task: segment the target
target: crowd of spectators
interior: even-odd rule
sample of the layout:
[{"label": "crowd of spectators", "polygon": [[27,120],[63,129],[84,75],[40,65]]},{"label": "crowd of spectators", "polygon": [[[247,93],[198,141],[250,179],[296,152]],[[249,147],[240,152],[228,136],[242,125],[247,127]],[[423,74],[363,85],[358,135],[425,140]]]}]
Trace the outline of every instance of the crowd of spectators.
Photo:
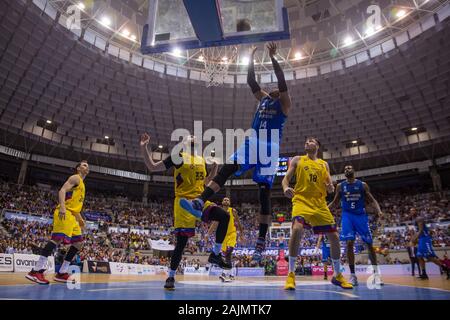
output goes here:
[{"label": "crowd of spectators", "polygon": [[[114,198],[96,194],[86,196],[83,212],[88,212],[86,218],[100,225],[98,230],[86,229],[84,246],[79,255],[81,261],[88,259],[107,261],[149,263],[158,260],[158,264],[166,264],[165,258],[159,259],[140,254],[140,252],[152,249],[148,239],[166,239],[173,243],[175,237],[171,234],[173,221],[173,201],[151,201],[145,204],[130,201],[124,197]],[[377,221],[379,246],[393,250],[402,250],[408,245],[413,231],[408,228],[383,232],[385,227],[413,226],[413,219],[410,215],[410,208],[415,207],[419,214],[426,216],[429,222],[439,222],[450,220],[450,192],[446,191],[443,195],[432,193],[410,194],[376,194],[384,215]],[[0,183],[0,209],[22,212],[50,218],[57,203],[57,190],[41,186],[20,186],[9,183]],[[0,228],[0,252],[14,253],[38,253],[39,249],[50,237],[51,225],[43,223],[3,219]],[[235,206],[244,229],[243,240],[238,243],[238,247],[254,247],[258,231],[258,212],[259,208],[258,204],[243,203]],[[189,240],[185,253],[193,254],[211,251],[214,237],[206,238],[208,225],[199,222],[196,230],[197,236]],[[450,229],[433,227],[432,230],[434,247],[450,246]],[[274,203],[274,214],[282,213],[287,221],[289,221],[290,206],[286,203]],[[316,245],[317,238],[310,232],[306,232],[301,246],[311,248]],[[273,257],[267,257],[264,263],[269,273],[276,262]],[[251,261],[246,260],[245,256],[240,256],[236,262],[243,266],[251,265]],[[109,227],[130,228],[128,232],[108,231]],[[267,238],[266,247],[279,246],[278,242]],[[148,234],[134,232],[130,229],[148,230]],[[334,212],[339,223],[340,209]],[[371,215],[375,210],[369,204],[368,211]]]}]

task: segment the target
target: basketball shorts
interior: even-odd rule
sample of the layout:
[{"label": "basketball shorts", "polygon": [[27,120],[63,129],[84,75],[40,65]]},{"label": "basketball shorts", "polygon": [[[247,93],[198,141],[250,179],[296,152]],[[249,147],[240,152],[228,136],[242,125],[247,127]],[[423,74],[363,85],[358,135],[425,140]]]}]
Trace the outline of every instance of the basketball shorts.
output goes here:
[{"label": "basketball shorts", "polygon": [[430,237],[420,237],[418,240],[418,247],[416,256],[419,258],[423,258],[426,259],[430,258],[437,257],[434,251],[432,244],[432,238]]},{"label": "basketball shorts", "polygon": [[[196,223],[197,219],[192,215],[186,211],[181,207],[179,203],[181,198],[176,197],[174,201],[174,233],[177,237],[177,235],[191,237],[195,236],[195,231]],[[204,210],[210,207],[215,204],[209,201],[205,201]]]},{"label": "basketball shorts", "polygon": [[[279,153],[279,145],[268,141],[261,140],[256,137],[247,137],[235,153],[231,157],[229,161],[238,163],[240,165],[240,169],[235,174],[236,176],[240,176],[249,170],[254,169],[253,174],[253,181],[257,183],[263,183],[272,187],[277,169]],[[259,155],[260,149],[263,157]]]},{"label": "basketball shorts", "polygon": [[53,228],[52,232],[51,239],[56,241],[60,241],[65,244],[71,244],[81,242],[83,241],[82,231],[74,215],[68,210],[66,210],[66,214],[64,219],[59,218],[59,208],[54,210],[53,221]]},{"label": "basketball shorts", "polygon": [[333,232],[337,231],[335,220],[327,206],[326,202],[324,198],[311,198],[307,199],[301,198],[293,201],[292,216],[292,220],[302,223],[304,227],[308,228],[312,228],[315,234],[319,234]]},{"label": "basketball shorts", "polygon": [[234,248],[236,246],[237,242],[237,235],[236,231],[233,231],[229,233],[228,232],[222,244],[222,251],[225,252],[226,252],[228,247]]},{"label": "basketball shorts", "polygon": [[354,214],[342,211],[340,239],[340,241],[351,241],[356,239],[356,234],[358,234],[365,243],[371,245],[373,241],[372,233],[369,224],[369,219],[367,214]]}]

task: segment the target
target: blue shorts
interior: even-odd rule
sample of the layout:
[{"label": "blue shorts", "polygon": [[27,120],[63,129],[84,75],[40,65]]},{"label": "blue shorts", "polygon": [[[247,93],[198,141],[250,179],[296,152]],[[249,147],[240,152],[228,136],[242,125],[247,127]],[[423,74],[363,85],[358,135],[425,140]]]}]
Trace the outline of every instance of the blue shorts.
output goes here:
[{"label": "blue shorts", "polygon": [[423,258],[428,259],[428,258],[437,257],[433,249],[432,242],[432,238],[430,237],[420,237],[418,240],[418,245],[417,252],[416,256],[419,258]]},{"label": "blue shorts", "polygon": [[[240,165],[240,169],[234,175],[239,176],[251,169],[254,169],[253,174],[253,181],[257,183],[263,183],[269,185],[270,189],[272,187],[277,169],[279,154],[279,145],[268,141],[260,140],[256,137],[247,137],[235,153],[231,157],[229,161],[238,163]],[[259,151],[261,148],[263,156],[267,157],[264,161],[260,158]]]},{"label": "blue shorts", "polygon": [[327,262],[329,261],[331,257],[330,252],[330,247],[326,247],[322,246],[322,262]]},{"label": "blue shorts", "polygon": [[362,214],[358,215],[345,212],[342,212],[341,222],[341,226],[340,241],[346,241],[355,240],[357,233],[365,243],[371,245],[373,242],[372,234],[370,228],[367,214]]}]

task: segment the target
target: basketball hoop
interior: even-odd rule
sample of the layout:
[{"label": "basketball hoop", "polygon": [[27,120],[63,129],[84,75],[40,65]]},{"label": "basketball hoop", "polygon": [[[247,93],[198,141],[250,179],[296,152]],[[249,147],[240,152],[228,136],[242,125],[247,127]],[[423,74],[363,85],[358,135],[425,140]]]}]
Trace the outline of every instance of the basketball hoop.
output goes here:
[{"label": "basketball hoop", "polygon": [[219,86],[223,84],[228,73],[229,64],[235,62],[237,56],[238,48],[235,46],[225,46],[223,47],[215,47],[205,48],[201,49],[202,58],[204,65],[207,82],[207,87],[215,86]]}]

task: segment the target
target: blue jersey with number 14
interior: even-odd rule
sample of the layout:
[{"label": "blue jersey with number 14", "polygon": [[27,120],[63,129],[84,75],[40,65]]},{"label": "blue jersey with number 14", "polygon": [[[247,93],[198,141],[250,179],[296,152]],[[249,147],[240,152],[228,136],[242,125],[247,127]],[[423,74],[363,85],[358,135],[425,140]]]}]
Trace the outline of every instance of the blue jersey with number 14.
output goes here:
[{"label": "blue jersey with number 14", "polygon": [[365,191],[363,183],[359,180],[356,179],[353,183],[349,183],[345,181],[341,183],[341,205],[343,212],[354,214],[366,214],[365,205]]},{"label": "blue jersey with number 14", "polygon": [[261,100],[258,106],[253,119],[252,127],[257,133],[257,138],[262,138],[265,136],[260,136],[259,130],[267,129],[267,141],[271,141],[271,129],[277,129],[279,132],[279,141],[281,141],[282,133],[287,116],[283,113],[280,100],[278,99],[274,100],[269,95]]}]

